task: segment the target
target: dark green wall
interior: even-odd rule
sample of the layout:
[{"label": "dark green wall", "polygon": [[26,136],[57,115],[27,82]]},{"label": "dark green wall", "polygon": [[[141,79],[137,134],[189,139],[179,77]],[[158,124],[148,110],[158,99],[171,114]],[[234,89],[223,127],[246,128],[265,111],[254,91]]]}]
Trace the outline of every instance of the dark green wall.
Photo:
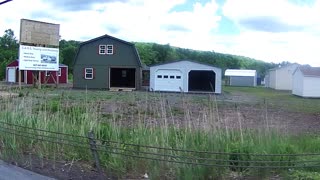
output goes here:
[{"label": "dark green wall", "polygon": [[[133,45],[108,37],[104,37],[96,40],[81,44],[76,57],[74,65],[73,76],[73,84],[74,88],[102,89],[106,89],[109,88],[109,68],[115,67],[132,68],[136,68],[136,89],[141,89],[141,69],[140,64]],[[114,55],[99,55],[99,45],[103,45],[112,44],[114,49]],[[84,68],[94,68],[95,75],[93,80],[89,80],[84,79]]]}]

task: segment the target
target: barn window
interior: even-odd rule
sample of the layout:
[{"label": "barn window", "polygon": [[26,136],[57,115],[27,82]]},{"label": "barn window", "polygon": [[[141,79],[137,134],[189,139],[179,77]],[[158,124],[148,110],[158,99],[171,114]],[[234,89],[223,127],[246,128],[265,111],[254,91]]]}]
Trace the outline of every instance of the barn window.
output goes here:
[{"label": "barn window", "polygon": [[113,54],[113,45],[107,45],[106,48],[107,46],[107,50],[106,54],[110,54],[108,55]]},{"label": "barn window", "polygon": [[174,79],[174,76],[170,76],[170,79]]},{"label": "barn window", "polygon": [[99,54],[106,54],[107,45],[99,45]]},{"label": "barn window", "polygon": [[93,79],[93,68],[85,68],[85,79]]},{"label": "barn window", "polygon": [[158,75],[157,78],[162,78],[162,75]]},{"label": "barn window", "polygon": [[61,76],[61,68],[59,68],[58,72],[58,76]]},{"label": "barn window", "polygon": [[164,78],[168,78],[168,75],[164,75]]},{"label": "barn window", "polygon": [[181,79],[181,76],[176,76],[176,79]]}]

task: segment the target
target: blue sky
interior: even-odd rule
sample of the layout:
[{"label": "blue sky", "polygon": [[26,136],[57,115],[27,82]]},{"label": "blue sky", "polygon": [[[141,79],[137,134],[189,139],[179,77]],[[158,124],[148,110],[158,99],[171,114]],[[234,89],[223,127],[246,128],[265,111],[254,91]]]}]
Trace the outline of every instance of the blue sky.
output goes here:
[{"label": "blue sky", "polygon": [[15,0],[0,6],[0,32],[11,27],[19,38],[19,27],[21,18],[43,21],[60,24],[60,33],[62,39],[83,41],[107,34],[129,41],[153,42],[186,48],[211,51],[241,55],[275,63],[283,61],[297,62],[303,64],[309,64],[315,66],[320,66],[320,56],[318,52],[320,45],[320,0],[160,0],[83,0]]}]

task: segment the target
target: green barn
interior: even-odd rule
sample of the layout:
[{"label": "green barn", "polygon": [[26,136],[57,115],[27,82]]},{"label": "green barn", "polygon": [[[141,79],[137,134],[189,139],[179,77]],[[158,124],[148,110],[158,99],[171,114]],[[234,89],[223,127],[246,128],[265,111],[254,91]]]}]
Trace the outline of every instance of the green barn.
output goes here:
[{"label": "green barn", "polygon": [[84,42],[80,44],[79,48],[74,61],[73,78],[73,87],[76,88],[99,89],[106,89],[111,90],[115,89],[126,90],[134,90],[141,89],[141,77],[142,65],[137,51],[134,44],[108,35],[104,35]]}]

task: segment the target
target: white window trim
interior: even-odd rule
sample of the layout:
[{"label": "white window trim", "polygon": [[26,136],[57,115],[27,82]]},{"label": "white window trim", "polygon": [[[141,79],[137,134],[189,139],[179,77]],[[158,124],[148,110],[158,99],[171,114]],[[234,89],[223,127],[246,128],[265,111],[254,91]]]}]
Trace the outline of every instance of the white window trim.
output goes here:
[{"label": "white window trim", "polygon": [[[107,53],[107,45],[99,45],[99,54],[102,55]],[[104,53],[100,51],[103,50],[104,50]],[[104,48],[105,49],[102,48],[103,46]]]},{"label": "white window trim", "polygon": [[46,77],[50,76],[51,72],[49,71],[45,71],[45,75]]},{"label": "white window trim", "polygon": [[[112,44],[108,44],[107,46],[106,44],[106,54],[111,55],[114,53],[114,46]],[[111,50],[111,53],[107,52],[110,50]],[[111,47],[110,49],[108,48]]]},{"label": "white window trim", "polygon": [[[85,68],[85,79],[89,79],[87,80],[93,79],[93,74],[94,74],[93,69],[94,68]],[[87,74],[91,74],[92,75],[91,78],[87,78]],[[91,71],[92,73],[87,73],[87,69],[88,70],[91,69]]]},{"label": "white window trim", "polygon": [[61,74],[62,69],[60,67],[58,71],[58,75],[60,78]]}]

